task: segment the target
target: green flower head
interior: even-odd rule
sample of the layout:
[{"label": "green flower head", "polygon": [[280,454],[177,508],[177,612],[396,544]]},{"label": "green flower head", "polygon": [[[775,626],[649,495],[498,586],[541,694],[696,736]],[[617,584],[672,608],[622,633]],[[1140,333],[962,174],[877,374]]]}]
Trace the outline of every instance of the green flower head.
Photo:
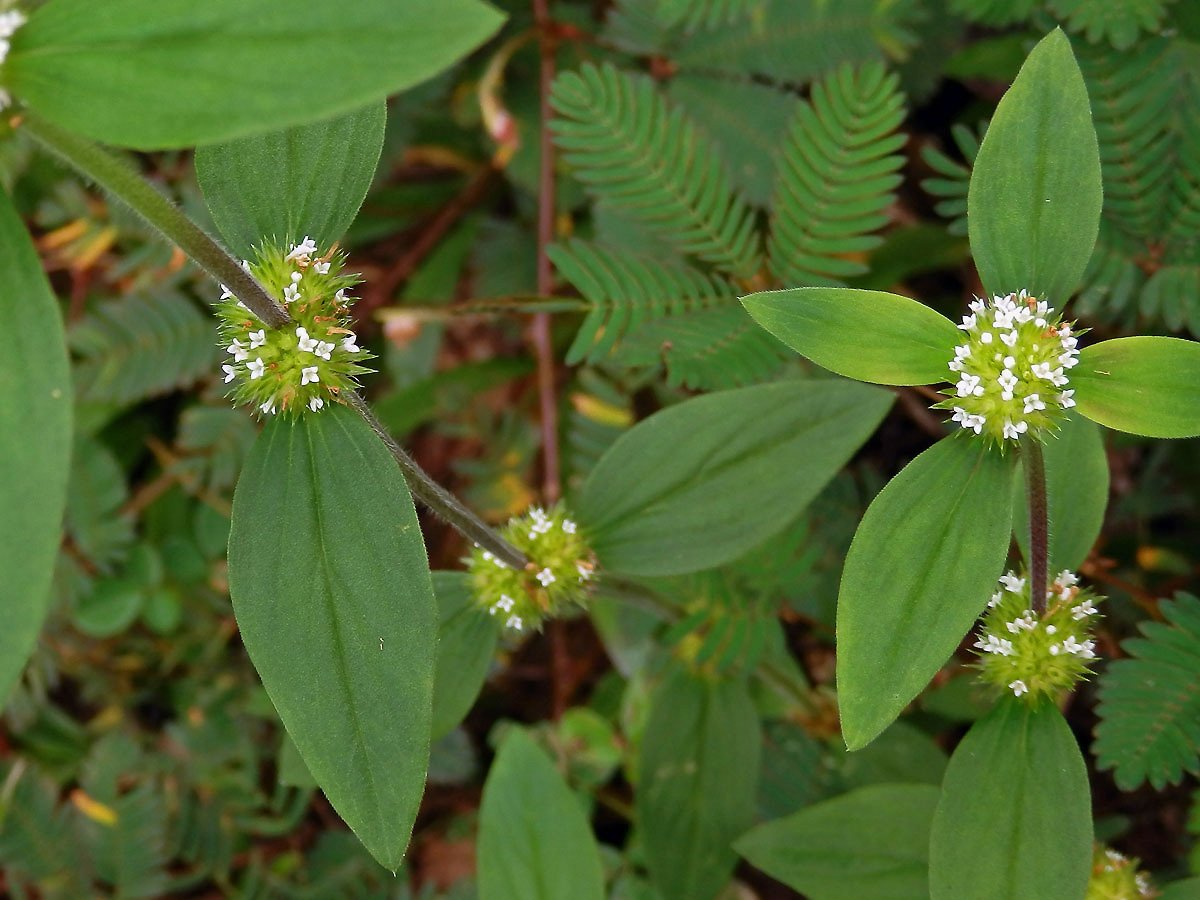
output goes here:
[{"label": "green flower head", "polygon": [[561,614],[572,606],[584,606],[589,596],[596,560],[576,522],[568,518],[560,505],[548,511],[535,507],[522,516],[513,518],[501,532],[508,541],[523,552],[531,561],[525,569],[515,569],[477,545],[467,562],[476,604],[492,615],[501,618],[506,628],[516,631],[539,628],[544,619]]},{"label": "green flower head", "polygon": [[254,406],[260,415],[284,414],[294,416],[319,412],[343,390],[357,388],[356,376],[372,371],[361,364],[373,356],[358,346],[349,309],[354,300],[346,292],[357,283],[358,277],[341,273],[346,256],[333,249],[318,257],[316,244],[307,237],[287,250],[268,242],[255,249],[255,258],[242,266],[285,306],[293,321],[280,329],[264,325],[225,285],[216,310],[223,349],[233,358],[222,367],[234,403]]},{"label": "green flower head", "polygon": [[1039,617],[1032,609],[1028,579],[1010,572],[999,579],[999,588],[989,600],[975,647],[979,652],[979,671],[982,680],[1033,702],[1044,696],[1053,699],[1089,675],[1092,662],[1096,657],[1095,643],[1090,634],[1091,620],[1098,615],[1095,604],[1099,598],[1090,591],[1079,587],[1077,575],[1065,570],[1057,575],[1046,594],[1047,610]]},{"label": "green flower head", "polygon": [[1095,844],[1092,871],[1085,900],[1147,900],[1159,896],[1146,873],[1139,871],[1139,860],[1124,855],[1100,844]]}]

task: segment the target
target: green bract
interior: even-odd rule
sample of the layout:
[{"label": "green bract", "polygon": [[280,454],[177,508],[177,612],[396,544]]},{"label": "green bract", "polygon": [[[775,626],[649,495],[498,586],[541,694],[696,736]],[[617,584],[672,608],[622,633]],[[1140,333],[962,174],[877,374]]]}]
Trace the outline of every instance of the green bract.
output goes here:
[{"label": "green bract", "polygon": [[1000,586],[989,602],[979,637],[973,646],[979,651],[981,679],[1035,704],[1043,695],[1053,700],[1089,674],[1091,661],[1095,659],[1095,644],[1090,635],[1090,623],[1097,614],[1094,603],[1098,599],[1092,592],[1077,587],[1078,578],[1065,570],[1058,575],[1047,593],[1047,610],[1040,615],[1032,609],[1028,579],[1010,572],[999,579]]},{"label": "green bract", "polygon": [[592,576],[596,567],[596,559],[575,521],[568,518],[560,506],[547,512],[540,508],[533,508],[523,516],[512,519],[502,531],[504,537],[532,560],[525,569],[516,569],[477,545],[468,563],[476,605],[499,619],[507,629],[519,631],[538,628],[545,619],[561,614],[574,605],[584,605],[590,593]]},{"label": "green bract", "polygon": [[318,413],[342,391],[357,388],[356,375],[373,371],[360,365],[373,356],[358,346],[348,310],[354,299],[345,294],[359,279],[340,273],[346,257],[332,250],[318,258],[315,243],[308,238],[286,250],[267,242],[256,249],[254,261],[243,265],[270,292],[283,302],[294,321],[281,328],[269,328],[226,288],[216,309],[223,348],[232,356],[232,361],[222,366],[225,384],[231,384],[230,394],[237,403],[254,406],[262,416],[280,413],[295,417],[305,413]]}]

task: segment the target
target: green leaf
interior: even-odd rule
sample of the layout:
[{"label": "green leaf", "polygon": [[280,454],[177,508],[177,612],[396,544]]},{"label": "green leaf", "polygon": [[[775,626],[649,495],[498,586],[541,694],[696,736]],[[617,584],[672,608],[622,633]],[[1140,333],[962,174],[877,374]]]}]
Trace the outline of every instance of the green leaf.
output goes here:
[{"label": "green leaf", "polygon": [[1193,877],[1171,882],[1163,887],[1159,900],[1200,900],[1200,877]]},{"label": "green leaf", "polygon": [[46,613],[65,504],[71,449],[71,387],[63,326],[58,307],[28,234],[7,195],[0,192],[0,272],[4,272],[4,293],[0,303],[0,333],[5,334],[5,350],[0,356],[0,459],[4,459],[5,473],[0,479],[0,586],[0,707],[4,703],[32,650]]},{"label": "green leaf", "polygon": [[[1087,557],[1101,530],[1109,495],[1109,467],[1100,430],[1095,424],[1079,416],[1072,416],[1065,421],[1059,431],[1043,442],[1049,519],[1048,564],[1052,573],[1064,569],[1077,570]],[[1028,560],[1029,515],[1023,476],[1014,479],[1014,532],[1024,555]]]},{"label": "green leaf", "polygon": [[1087,90],[1067,37],[1057,28],[1034,48],[992,118],[976,158],[968,192],[968,229],[975,261],[986,292],[1003,295],[1023,288],[1061,308],[1079,284],[1096,242],[1102,203],[1101,170],[1096,132],[1092,122]]},{"label": "green leaf", "polygon": [[579,803],[549,758],[524,731],[514,726],[507,732],[485,783],[479,816],[478,859],[480,900],[603,900],[604,880],[598,847]]},{"label": "green leaf", "polygon": [[892,397],[884,391],[848,382],[793,380],[700,396],[654,414],[617,439],[595,466],[577,498],[576,511],[606,569],[636,576],[678,574],[714,567],[739,556],[792,521],[875,429],[890,405]]},{"label": "green leaf", "polygon": [[839,594],[837,622],[837,683],[843,735],[849,750],[863,747],[893,721],[946,661],[982,609],[1002,570],[1010,539],[1014,467],[1011,461],[962,434],[942,439],[910,463],[876,497],[863,517],[846,558]]},{"label": "green leaf", "polygon": [[814,900],[929,900],[928,876],[929,834],[940,791],[936,786],[911,784],[883,784],[864,787],[755,828],[736,841],[735,849],[754,866]]},{"label": "green leaf", "polygon": [[1159,438],[1179,438],[1200,435],[1200,343],[1176,338],[1149,336],[1136,336],[1110,340],[1086,347],[1080,353],[1078,366],[1069,373],[1079,412],[1096,422],[1118,430]]},{"label": "green leaf", "polygon": [[1085,896],[1091,868],[1093,835],[1087,770],[1075,739],[1058,709],[1046,702],[1034,708],[1015,698],[1005,697],[982,719],[973,725],[951,758],[934,818],[930,846],[930,900],[1072,900]]},{"label": "green leaf", "polygon": [[386,104],[378,102],[336,118],[201,148],[194,154],[197,175],[213,219],[232,251],[240,256],[249,256],[252,247],[270,236],[282,241],[297,242],[310,235],[322,249],[341,238],[356,216],[374,176],[382,148],[387,113]]},{"label": "green leaf", "polygon": [[65,128],[110,143],[144,150],[220,142],[347,113],[433,76],[489,38],[503,22],[502,14],[479,0],[357,0],[351,3],[309,0],[301,8],[276,0],[54,0],[35,10],[13,38],[5,69],[5,87],[41,114]]},{"label": "green leaf", "polygon": [[945,382],[949,372],[947,367],[960,336],[955,325],[939,313],[914,300],[885,292],[842,288],[812,287],[757,293],[741,298],[746,308],[759,324],[804,356],[823,367],[850,378],[879,384],[918,385]]},{"label": "green leaf", "polygon": [[439,636],[433,698],[433,712],[432,739],[437,740],[452,730],[466,715],[479,693],[493,659],[500,629],[497,620],[474,604],[468,576],[461,572],[438,571],[431,574],[439,609]]},{"label": "green leaf", "polygon": [[663,896],[675,900],[712,900],[731,875],[737,860],[730,843],[752,823],[762,738],[758,717],[744,679],[712,681],[677,667],[653,696],[639,751],[635,817],[651,878]]},{"label": "green leaf", "polygon": [[244,645],[302,758],[334,807],[380,864],[394,871],[402,860],[422,792],[428,759],[437,611],[414,506],[398,467],[368,426],[350,410],[336,405],[330,411],[293,422],[273,419],[260,435],[246,463],[234,499],[229,549],[229,588]]},{"label": "green leaf", "polygon": [[1096,740],[1093,748],[1099,769],[1113,769],[1115,782],[1121,790],[1133,791],[1146,779],[1158,791],[1170,783],[1178,783],[1187,771],[1200,776],[1200,599],[1180,592],[1173,601],[1165,601],[1158,606],[1166,622],[1144,622],[1139,625],[1143,637],[1123,641],[1122,649],[1128,658],[1113,660],[1100,679],[1098,714],[1101,720],[1095,730]]}]

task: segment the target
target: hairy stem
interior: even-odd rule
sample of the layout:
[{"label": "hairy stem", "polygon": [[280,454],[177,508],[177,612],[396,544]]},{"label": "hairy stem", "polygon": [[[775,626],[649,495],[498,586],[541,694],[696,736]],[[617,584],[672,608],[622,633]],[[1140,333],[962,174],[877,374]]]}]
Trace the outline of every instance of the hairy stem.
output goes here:
[{"label": "hairy stem", "polygon": [[179,248],[218,282],[228,287],[262,321],[275,329],[291,321],[286,311],[241,265],[237,260],[192,221],[138,172],[126,159],[99,145],[62,129],[27,111],[20,114],[21,128],[39,143],[129,207]]},{"label": "hairy stem", "polygon": [[1035,440],[1027,440],[1022,447],[1023,464],[1030,521],[1030,544],[1029,573],[1032,608],[1039,614],[1044,613],[1046,608],[1046,593],[1048,581],[1047,561],[1048,543],[1048,513],[1044,458],[1041,444]]},{"label": "hairy stem", "polygon": [[[101,146],[55,126],[32,113],[20,113],[20,125],[35,140],[140,215],[220,283],[226,285],[259,319],[274,328],[286,326],[291,320],[285,309],[226,251],[153,186],[122,157]],[[527,558],[420,468],[391,438],[360,395],[352,391],[345,399],[375,431],[396,460],[414,495],[451,526],[513,567],[525,568]]]}]

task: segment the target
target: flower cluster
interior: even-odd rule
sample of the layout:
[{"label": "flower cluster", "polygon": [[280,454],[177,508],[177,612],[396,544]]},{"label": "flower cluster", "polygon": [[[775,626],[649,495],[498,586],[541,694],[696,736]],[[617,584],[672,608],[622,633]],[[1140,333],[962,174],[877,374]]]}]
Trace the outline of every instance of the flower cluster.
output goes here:
[{"label": "flower cluster", "polygon": [[[26,21],[26,17],[22,12],[15,10],[0,12],[0,66],[5,61],[11,46],[11,39],[14,34]],[[0,88],[0,112],[11,104],[11,96],[5,91]]]},{"label": "flower cluster", "polygon": [[1085,900],[1147,900],[1159,896],[1146,873],[1138,871],[1139,859],[1126,857],[1113,849],[1095,844],[1092,871]]},{"label": "flower cluster", "polygon": [[979,651],[981,678],[1032,702],[1042,696],[1053,698],[1090,674],[1089,666],[1096,657],[1095,642],[1090,635],[1091,620],[1098,614],[1094,603],[1099,599],[1088,589],[1081,589],[1074,573],[1064,570],[1055,579],[1046,594],[1046,612],[1039,616],[1033,611],[1027,579],[1011,572],[1001,577],[999,588],[993,595],[982,618],[982,627],[974,646]]},{"label": "flower cluster", "polygon": [[477,605],[503,620],[504,627],[517,631],[538,628],[544,619],[559,614],[572,605],[586,604],[597,561],[575,522],[567,517],[560,506],[548,511],[535,507],[524,515],[511,520],[500,533],[531,560],[526,569],[515,569],[477,545],[467,562]]},{"label": "flower cluster", "polygon": [[955,357],[947,364],[958,380],[952,389],[943,391],[953,399],[940,402],[938,407],[952,410],[955,422],[998,443],[1047,430],[1075,403],[1066,372],[1078,363],[1077,339],[1072,333],[1072,324],[1062,322],[1051,307],[1022,291],[1018,294],[993,297],[990,302],[978,299],[970,303],[970,311],[958,327],[966,333],[966,342],[954,348]]},{"label": "flower cluster", "polygon": [[285,306],[293,321],[277,330],[264,324],[225,286],[216,309],[223,348],[233,358],[222,366],[224,383],[232,385],[230,395],[236,403],[255,406],[262,416],[283,412],[298,417],[303,411],[318,412],[344,389],[356,388],[355,376],[372,371],[360,364],[373,356],[358,346],[348,309],[354,300],[345,293],[358,282],[357,276],[341,274],[345,256],[332,250],[318,257],[316,244],[307,237],[287,251],[268,243],[256,249],[255,260],[242,266]]}]

